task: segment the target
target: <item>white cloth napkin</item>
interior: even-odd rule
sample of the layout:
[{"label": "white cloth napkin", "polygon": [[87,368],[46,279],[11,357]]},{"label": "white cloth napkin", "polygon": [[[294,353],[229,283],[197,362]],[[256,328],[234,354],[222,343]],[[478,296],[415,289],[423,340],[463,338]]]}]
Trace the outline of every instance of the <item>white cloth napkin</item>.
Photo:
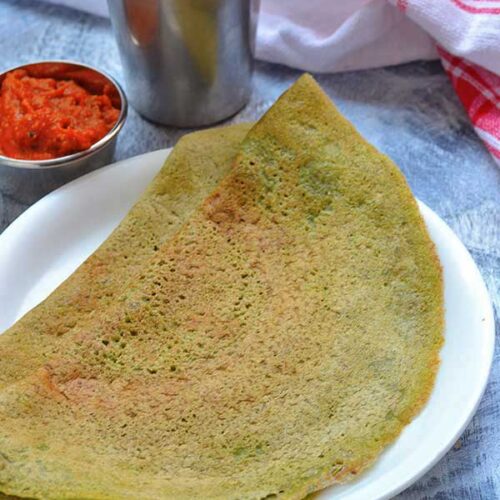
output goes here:
[{"label": "white cloth napkin", "polygon": [[[435,47],[435,41],[449,51],[500,75],[500,0],[304,0],[262,0],[257,33],[257,58],[315,72],[330,72],[369,68],[401,63],[419,59],[432,59],[438,57]],[[103,16],[108,15],[106,0],[47,0],[53,3],[61,4]]]},{"label": "white cloth napkin", "polygon": [[333,2],[329,0],[262,0],[257,35],[257,57],[268,61],[280,63],[309,71],[320,72],[330,72],[370,68],[401,63],[419,59],[432,59],[438,57],[434,43],[429,36],[403,13],[385,0],[354,0]]}]

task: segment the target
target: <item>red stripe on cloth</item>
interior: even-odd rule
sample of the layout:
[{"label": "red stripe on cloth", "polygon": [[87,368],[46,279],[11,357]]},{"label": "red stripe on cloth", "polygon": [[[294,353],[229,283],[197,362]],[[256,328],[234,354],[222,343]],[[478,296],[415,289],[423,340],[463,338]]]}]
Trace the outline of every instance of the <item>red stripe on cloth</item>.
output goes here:
[{"label": "red stripe on cloth", "polygon": [[478,66],[473,64],[462,58],[454,56],[447,52],[441,47],[438,46],[437,49],[442,61],[444,67],[453,82],[457,82],[462,79],[469,83],[473,88],[482,93],[485,98],[497,107],[500,106],[500,77]]},{"label": "red stripe on cloth", "polygon": [[461,0],[451,0],[454,4],[463,10],[469,13],[475,13],[473,14],[480,13],[478,14],[485,13],[496,14],[500,14],[500,7],[478,7],[469,5]]},{"label": "red stripe on cloth", "polygon": [[405,12],[407,10],[408,4],[408,0],[397,0],[397,4],[396,2],[397,7],[401,12]]},{"label": "red stripe on cloth", "polygon": [[445,59],[453,66],[459,66],[468,74],[477,81],[478,85],[479,85],[493,93],[495,98],[496,102],[500,102],[500,88],[498,85],[498,76],[486,70],[469,62],[465,59],[454,56],[447,52],[438,45],[437,50],[441,57]]},{"label": "red stripe on cloth", "polygon": [[455,56],[438,46],[437,48],[444,68],[451,80],[453,86],[459,98],[467,112],[478,134],[496,160],[500,160],[500,77],[462,58]]},{"label": "red stripe on cloth", "polygon": [[489,143],[485,140],[486,141],[483,141],[486,147],[492,155],[496,158],[500,160],[500,149],[497,148]]}]

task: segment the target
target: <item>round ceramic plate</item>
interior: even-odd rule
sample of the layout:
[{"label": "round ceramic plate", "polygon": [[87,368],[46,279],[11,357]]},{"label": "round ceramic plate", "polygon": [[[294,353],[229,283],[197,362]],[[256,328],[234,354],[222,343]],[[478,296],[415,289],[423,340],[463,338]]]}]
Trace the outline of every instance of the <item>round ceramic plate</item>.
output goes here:
[{"label": "round ceramic plate", "polygon": [[[445,342],[441,353],[442,361],[431,398],[419,416],[406,427],[398,440],[386,450],[376,463],[355,482],[329,488],[318,494],[321,499],[331,498],[347,500],[387,498],[401,491],[421,476],[445,454],[458,438],[476,410],[486,384],[492,360],[494,341],[493,313],[489,296],[479,272],[468,252],[447,225],[421,202],[420,209],[436,247],[444,270],[446,318]],[[47,195],[21,215],[0,237],[0,332],[5,329],[43,299],[77,268],[79,264],[97,248],[124,216],[160,168],[169,151],[163,150],[128,159],[84,176]]]}]

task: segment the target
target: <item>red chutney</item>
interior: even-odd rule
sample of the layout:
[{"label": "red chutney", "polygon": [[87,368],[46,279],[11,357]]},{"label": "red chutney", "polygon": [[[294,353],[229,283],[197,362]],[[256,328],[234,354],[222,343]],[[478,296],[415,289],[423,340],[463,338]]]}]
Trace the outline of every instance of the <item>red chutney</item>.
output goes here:
[{"label": "red chutney", "polygon": [[29,76],[26,70],[20,69],[8,73],[5,77],[0,92],[0,154],[12,158],[30,160],[45,160],[59,157],[85,150],[104,136],[116,124],[120,111],[113,106],[110,97],[104,93],[100,95],[93,95],[72,80],[60,80]]}]

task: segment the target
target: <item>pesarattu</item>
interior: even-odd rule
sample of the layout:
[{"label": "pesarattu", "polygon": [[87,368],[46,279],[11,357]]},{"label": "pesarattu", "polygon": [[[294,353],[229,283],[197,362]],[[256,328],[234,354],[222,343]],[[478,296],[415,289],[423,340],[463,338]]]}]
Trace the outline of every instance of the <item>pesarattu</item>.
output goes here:
[{"label": "pesarattu", "polygon": [[102,313],[97,312],[54,345],[51,358],[42,368],[0,392],[0,492],[33,498],[142,499],[300,498],[327,485],[347,480],[367,468],[423,407],[433,387],[443,336],[443,296],[441,270],[434,248],[403,176],[393,163],[367,143],[339,113],[310,76],[302,76],[253,127],[242,142],[232,170],[175,235],[161,247],[126,290]]}]

